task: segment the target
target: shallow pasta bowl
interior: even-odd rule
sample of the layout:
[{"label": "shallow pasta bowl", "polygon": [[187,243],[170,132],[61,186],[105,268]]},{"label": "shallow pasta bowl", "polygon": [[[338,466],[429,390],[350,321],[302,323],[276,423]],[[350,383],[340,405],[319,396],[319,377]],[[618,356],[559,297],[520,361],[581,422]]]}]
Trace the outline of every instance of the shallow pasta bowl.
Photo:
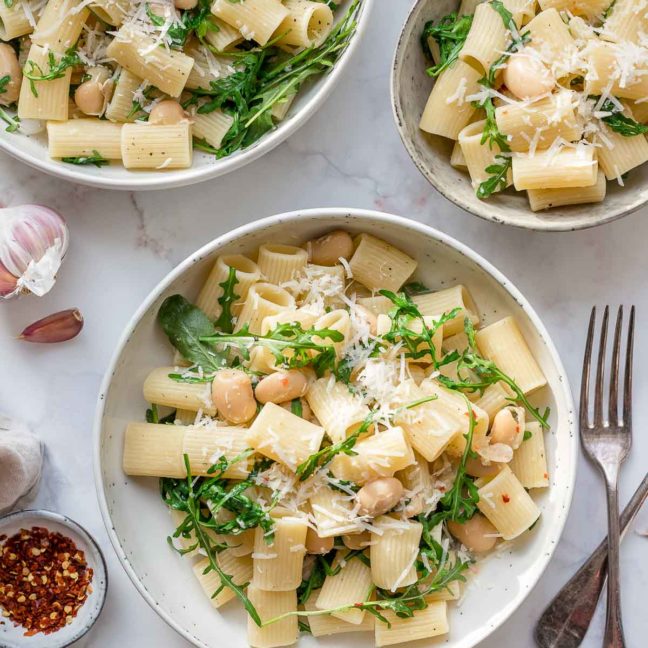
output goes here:
[{"label": "shallow pasta bowl", "polygon": [[[362,0],[357,15],[357,28],[347,47],[330,72],[314,78],[306,83],[295,99],[286,118],[273,130],[249,147],[219,160],[213,155],[194,150],[192,167],[187,169],[147,171],[127,170],[117,163],[99,168],[91,165],[77,166],[48,158],[47,136],[43,133],[28,136],[18,133],[8,133],[0,124],[0,149],[23,162],[46,173],[77,183],[108,189],[129,190],[143,190],[164,189],[188,185],[218,177],[242,167],[269,152],[293,134],[313,116],[324,103],[343,74],[365,32],[374,0]],[[343,0],[336,12],[336,22],[341,19],[353,0]]]},{"label": "shallow pasta bowl", "polygon": [[[486,323],[510,314],[515,316],[550,385],[539,396],[541,403],[551,406],[551,430],[546,438],[552,486],[536,500],[544,514],[532,533],[505,550],[506,560],[488,560],[480,568],[479,581],[472,586],[460,610],[453,609],[450,616],[451,634],[438,640],[451,648],[470,648],[482,640],[515,611],[537,581],[547,565],[563,529],[572,495],[577,454],[573,405],[565,373],[554,346],[536,313],[512,283],[477,253],[432,228],[395,216],[366,210],[326,208],[277,215],[240,228],[209,243],[174,269],[147,298],[124,331],[103,382],[96,416],[94,446],[95,476],[100,506],[107,530],[120,561],[140,593],[166,622],[196,646],[208,648],[225,645],[235,648],[247,646],[244,614],[235,603],[218,613],[212,609],[187,563],[169,549],[165,539],[174,529],[168,512],[161,501],[156,480],[127,477],[122,472],[122,455],[126,424],[132,420],[142,420],[146,404],[142,396],[142,383],[149,372],[172,356],[168,342],[156,322],[156,315],[163,300],[176,292],[194,300],[217,255],[251,252],[264,242],[300,243],[338,227],[355,233],[367,231],[394,244],[418,260],[419,266],[415,277],[434,290],[458,283],[466,285],[474,296],[481,319]],[[354,634],[351,639],[337,634],[334,645],[372,647],[374,638]]]},{"label": "shallow pasta bowl", "polygon": [[602,203],[568,206],[535,213],[531,211],[525,192],[515,192],[511,189],[494,195],[483,201],[477,198],[468,176],[449,165],[453,142],[448,139],[427,134],[419,129],[419,122],[434,82],[425,72],[429,64],[421,48],[420,39],[425,23],[431,20],[437,21],[458,8],[460,0],[418,0],[408,16],[399,39],[392,68],[391,87],[393,110],[397,127],[405,148],[419,170],[442,195],[470,213],[490,221],[536,230],[563,231],[582,229],[606,223],[633,212],[648,202],[648,164],[632,170],[623,186],[608,181],[606,198]]}]

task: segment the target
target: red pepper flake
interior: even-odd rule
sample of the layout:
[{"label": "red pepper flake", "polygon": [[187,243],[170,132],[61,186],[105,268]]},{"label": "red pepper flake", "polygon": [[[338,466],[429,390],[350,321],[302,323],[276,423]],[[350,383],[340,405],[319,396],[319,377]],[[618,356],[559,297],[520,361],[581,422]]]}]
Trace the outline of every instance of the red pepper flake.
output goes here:
[{"label": "red pepper flake", "polygon": [[504,503],[509,503],[510,501],[510,496],[507,494],[502,494],[502,499]]},{"label": "red pepper flake", "polygon": [[546,479],[548,478],[548,474],[546,471],[544,474],[544,478]]},{"label": "red pepper flake", "polygon": [[0,536],[0,605],[2,617],[9,619],[16,625],[26,628],[25,636],[32,636],[40,633],[49,634],[57,631],[72,621],[92,591],[91,585],[93,570],[87,564],[83,550],[79,550],[71,539],[57,532],[51,532],[43,527],[34,527],[30,530],[22,529],[11,537]]}]

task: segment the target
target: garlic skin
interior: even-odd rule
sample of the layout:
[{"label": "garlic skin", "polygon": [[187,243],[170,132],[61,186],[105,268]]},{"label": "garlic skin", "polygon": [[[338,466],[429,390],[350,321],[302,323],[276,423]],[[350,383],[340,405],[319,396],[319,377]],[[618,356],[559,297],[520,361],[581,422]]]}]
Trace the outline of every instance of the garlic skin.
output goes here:
[{"label": "garlic skin", "polygon": [[25,293],[32,293],[38,296],[44,296],[53,286],[59,269],[69,244],[69,235],[67,225],[58,213],[44,206],[28,204],[0,209],[0,298],[9,299]]},{"label": "garlic skin", "polygon": [[81,331],[84,324],[84,320],[81,313],[78,309],[74,308],[52,314],[35,322],[24,329],[18,339],[34,343],[58,343],[67,341],[77,336]]},{"label": "garlic skin", "polygon": [[20,499],[34,491],[40,479],[43,460],[43,447],[39,439],[33,435],[25,425],[0,414],[0,514],[8,511],[14,507]]}]

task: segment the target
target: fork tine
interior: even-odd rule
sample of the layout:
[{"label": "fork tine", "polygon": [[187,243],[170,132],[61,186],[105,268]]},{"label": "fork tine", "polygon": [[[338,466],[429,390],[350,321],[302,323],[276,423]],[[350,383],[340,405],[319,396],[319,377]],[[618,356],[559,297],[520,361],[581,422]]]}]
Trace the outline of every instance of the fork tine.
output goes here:
[{"label": "fork tine", "polygon": [[633,305],[630,312],[628,335],[625,364],[624,394],[623,403],[623,423],[626,428],[631,429],[632,420],[632,383],[633,361],[634,330],[635,320],[635,306]]},{"label": "fork tine", "polygon": [[583,366],[581,385],[580,406],[580,427],[582,431],[585,428],[589,427],[588,413],[589,405],[589,389],[590,383],[591,361],[595,321],[596,319],[596,307],[592,307],[588,330]]},{"label": "fork tine", "polygon": [[613,353],[612,357],[610,381],[608,411],[608,417],[610,425],[619,425],[618,414],[618,391],[621,332],[623,320],[623,306],[620,306],[617,314],[613,346]]},{"label": "fork tine", "polygon": [[603,422],[603,392],[604,384],[605,358],[607,339],[607,332],[609,316],[609,306],[605,306],[601,328],[599,348],[596,376],[594,412],[594,426],[600,426]]}]

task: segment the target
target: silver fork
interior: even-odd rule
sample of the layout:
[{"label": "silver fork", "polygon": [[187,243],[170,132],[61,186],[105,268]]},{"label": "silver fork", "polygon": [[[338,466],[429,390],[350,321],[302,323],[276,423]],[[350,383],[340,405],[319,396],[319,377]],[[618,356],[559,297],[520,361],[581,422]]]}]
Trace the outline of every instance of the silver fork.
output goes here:
[{"label": "silver fork", "polygon": [[608,578],[606,623],[603,648],[625,648],[620,603],[619,553],[620,535],[618,492],[618,478],[620,466],[626,457],[631,446],[632,408],[632,367],[635,309],[631,308],[626,349],[623,391],[623,410],[621,418],[618,410],[621,333],[623,321],[623,307],[619,308],[616,320],[609,385],[608,418],[604,419],[604,398],[605,364],[609,310],[607,305],[604,311],[599,344],[594,397],[593,422],[589,418],[589,400],[592,351],[596,318],[596,307],[592,309],[589,325],[583,369],[580,404],[580,425],[581,441],[585,451],[598,466],[606,479],[608,519]]}]

